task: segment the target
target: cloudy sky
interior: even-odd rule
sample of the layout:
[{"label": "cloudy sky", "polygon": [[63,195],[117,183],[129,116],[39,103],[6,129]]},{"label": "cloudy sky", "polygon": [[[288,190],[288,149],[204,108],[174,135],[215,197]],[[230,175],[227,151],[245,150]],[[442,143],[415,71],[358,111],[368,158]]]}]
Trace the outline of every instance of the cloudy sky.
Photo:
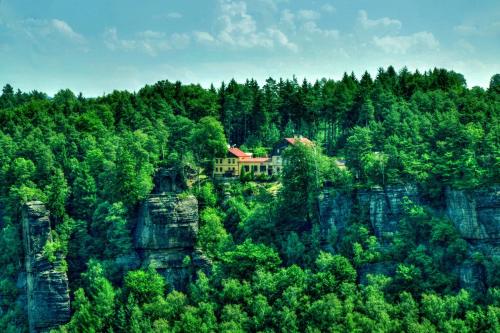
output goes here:
[{"label": "cloudy sky", "polygon": [[365,70],[375,74],[378,67],[391,65],[423,70],[435,67],[443,67],[464,73],[469,86],[487,86],[492,75],[500,72],[500,0],[494,0],[303,0],[85,0],[0,0],[0,86],[9,83],[23,90],[37,89],[52,94],[65,87],[92,97],[117,89],[135,90],[146,84],[165,79],[173,81],[194,82],[207,86],[212,82],[218,85],[222,80],[254,78],[262,82],[266,77],[331,78],[338,79],[344,71],[360,74]]}]

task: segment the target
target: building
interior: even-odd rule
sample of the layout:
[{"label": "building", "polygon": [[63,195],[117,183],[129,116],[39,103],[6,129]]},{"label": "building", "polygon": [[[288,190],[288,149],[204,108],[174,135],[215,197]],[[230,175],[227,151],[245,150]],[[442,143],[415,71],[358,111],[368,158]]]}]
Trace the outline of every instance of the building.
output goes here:
[{"label": "building", "polygon": [[282,152],[288,147],[291,145],[295,145],[298,141],[305,145],[312,146],[313,142],[307,138],[303,137],[295,137],[293,138],[285,138],[278,143],[274,148],[271,155],[274,156],[281,156]]},{"label": "building", "polygon": [[255,175],[263,174],[268,175],[273,175],[273,169],[270,162],[273,159],[266,157],[253,157],[252,153],[247,153],[235,147],[229,147],[226,156],[222,158],[216,158],[214,165],[214,176],[219,176],[234,177],[239,176],[243,169],[247,173],[252,173]]},{"label": "building", "polygon": [[214,169],[214,176],[219,177],[238,177],[243,170],[246,173],[251,173],[257,176],[262,174],[270,176],[281,173],[283,164],[282,153],[289,145],[293,145],[299,142],[308,145],[313,145],[313,142],[306,138],[300,137],[294,138],[284,138],[273,150],[270,157],[255,157],[250,153],[244,152],[238,148],[234,147],[229,147],[226,156],[221,158],[215,158]]}]

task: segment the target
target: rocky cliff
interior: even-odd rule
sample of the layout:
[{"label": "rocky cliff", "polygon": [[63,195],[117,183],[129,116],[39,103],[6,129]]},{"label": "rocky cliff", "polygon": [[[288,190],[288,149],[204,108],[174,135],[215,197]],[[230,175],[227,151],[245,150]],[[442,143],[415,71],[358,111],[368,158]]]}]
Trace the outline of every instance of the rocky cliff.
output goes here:
[{"label": "rocky cliff", "polygon": [[420,202],[417,187],[413,185],[400,185],[398,186],[388,186],[384,188],[376,186],[369,190],[363,190],[358,192],[357,198],[361,211],[368,215],[372,227],[375,234],[382,243],[386,243],[391,241],[394,234],[398,229],[399,220],[403,211],[403,204],[406,199],[416,202]]},{"label": "rocky cliff", "polygon": [[320,220],[321,222],[320,227],[320,231],[326,247],[331,251],[331,245],[343,237],[345,229],[349,222],[352,214],[353,202],[350,193],[340,192],[334,189],[326,188],[320,195],[319,200]]},{"label": "rocky cliff", "polygon": [[376,186],[368,190],[360,190],[355,194],[337,191],[331,188],[325,188],[320,195],[320,217],[322,234],[324,239],[329,239],[332,232],[341,237],[352,215],[353,208],[357,206],[362,216],[366,216],[369,220],[375,235],[383,242],[389,242],[397,228],[403,209],[404,200],[406,198],[414,202],[420,202],[417,187],[413,185],[403,185],[399,186],[388,186],[384,188]]},{"label": "rocky cliff", "polygon": [[500,186],[492,186],[494,187],[473,191],[469,191],[446,189],[446,212],[463,238],[471,241],[478,240],[489,240],[500,239]]},{"label": "rocky cliff", "polygon": [[[360,190],[355,193],[342,193],[332,189],[326,188],[320,196],[320,223],[323,239],[327,245],[332,236],[342,237],[343,233],[351,218],[353,209],[359,209],[360,216],[365,216],[383,248],[391,243],[393,234],[397,232],[405,198],[417,203],[423,201],[415,185],[399,185],[401,186],[374,187],[368,190]],[[445,195],[445,205],[442,209],[442,214],[447,216],[453,223],[463,239],[467,241],[469,259],[475,253],[479,253],[489,259],[500,258],[500,186],[496,185],[491,187],[473,191],[468,191],[447,189]],[[485,288],[485,267],[472,260],[466,260],[462,266],[456,268],[458,274],[461,287],[479,290]],[[367,265],[361,268],[360,276],[362,281],[368,273],[383,272],[390,275],[394,268],[391,262]]]},{"label": "rocky cliff", "polygon": [[170,286],[182,291],[192,278],[194,273],[200,268],[205,269],[208,264],[205,258],[195,249],[196,237],[198,230],[198,202],[193,195],[174,194],[170,193],[152,194],[146,199],[141,207],[134,238],[135,247],[141,259],[141,266],[145,268],[152,267],[165,277]]},{"label": "rocky cliff", "polygon": [[[495,186],[474,191],[455,190],[447,189],[445,194],[446,198],[446,213],[461,235],[468,242],[468,254],[469,258],[478,253],[490,260],[500,261],[500,185],[493,185]],[[467,260],[458,270],[461,287],[479,290],[485,289],[485,277],[486,275],[484,266],[472,260]]]},{"label": "rocky cliff", "polygon": [[34,201],[28,203],[23,207],[22,216],[22,225],[25,256],[27,307],[30,332],[47,332],[56,327],[67,322],[70,317],[70,303],[68,281],[65,269],[64,260],[61,254],[57,254],[55,260],[49,262],[43,253],[45,245],[50,236],[51,231],[50,226],[49,214],[42,202]]}]

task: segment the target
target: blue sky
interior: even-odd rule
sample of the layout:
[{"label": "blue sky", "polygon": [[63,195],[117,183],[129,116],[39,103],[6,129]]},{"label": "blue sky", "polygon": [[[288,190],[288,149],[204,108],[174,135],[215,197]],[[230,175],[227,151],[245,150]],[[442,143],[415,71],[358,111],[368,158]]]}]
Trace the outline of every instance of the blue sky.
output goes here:
[{"label": "blue sky", "polygon": [[252,77],[262,82],[268,77],[293,77],[315,79],[324,77],[338,79],[344,71],[360,74],[365,70],[375,74],[377,69],[392,64],[398,69],[406,65],[410,70],[443,67],[464,73],[469,86],[487,86],[492,75],[500,72],[500,0],[383,0],[323,0],[319,1],[283,0],[85,0],[0,0],[0,85],[7,83],[23,90],[37,89],[52,94],[65,87],[92,97],[117,89],[136,90],[143,86],[164,79],[200,83],[205,86],[234,78],[240,81]]}]

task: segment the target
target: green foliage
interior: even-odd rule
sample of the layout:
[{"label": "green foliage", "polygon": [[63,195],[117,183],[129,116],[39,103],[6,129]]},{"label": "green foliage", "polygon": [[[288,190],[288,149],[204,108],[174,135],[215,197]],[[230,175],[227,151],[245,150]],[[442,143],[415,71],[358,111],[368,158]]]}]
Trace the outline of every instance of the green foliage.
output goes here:
[{"label": "green foliage", "polygon": [[131,295],[139,304],[143,304],[157,297],[163,296],[166,284],[162,276],[161,276],[153,270],[143,271],[145,270],[129,271],[124,279],[126,289],[129,295]]},{"label": "green foliage", "polygon": [[[438,213],[446,187],[471,190],[500,181],[499,74],[492,76],[488,90],[466,87],[463,75],[437,68],[423,73],[388,67],[372,78],[367,72],[359,78],[346,74],[338,81],[326,79],[315,82],[268,79],[262,87],[253,79],[241,84],[233,80],[217,89],[162,81],[134,92],[118,91],[96,98],[84,98],[64,89],[50,99],[41,92],[23,93],[6,84],[0,96],[0,249],[0,332],[24,331],[27,320],[19,304],[18,275],[24,267],[20,225],[22,204],[32,200],[42,200],[51,212],[51,235],[43,250],[50,263],[59,255],[66,255],[72,297],[73,316],[61,332],[215,332],[219,331],[300,332],[346,331],[361,332],[436,332],[499,331],[498,257],[470,255],[467,245],[450,221]],[[154,271],[127,271],[117,261],[132,252],[132,232],[140,203],[154,190],[153,174],[160,168],[169,172],[177,190],[195,194],[200,204],[200,223],[197,244],[214,263],[211,276],[200,272],[186,295],[175,290],[165,295],[165,280]],[[356,206],[350,221],[333,221],[340,228],[325,241],[318,199],[327,186],[347,196],[355,189],[415,182],[434,209],[408,202],[395,234],[376,239],[365,213]],[[265,156],[280,139],[301,134],[315,140],[315,147],[298,144],[286,151],[282,177],[276,182],[242,172],[241,182],[230,185],[228,199],[217,196],[218,185],[208,181],[214,156],[225,156],[227,143],[251,148],[256,156]],[[458,291],[455,267],[467,261],[485,269],[486,286],[491,287],[486,294]],[[389,262],[394,263],[394,277],[356,275],[356,271]],[[345,156],[347,169],[337,167],[334,156]],[[194,169],[199,177],[190,190]],[[332,253],[320,252],[326,246]],[[357,279],[369,281],[361,286]]]},{"label": "green foliage", "polygon": [[217,258],[221,255],[222,251],[230,245],[231,241],[230,237],[224,228],[220,212],[213,208],[205,208],[200,215],[200,229],[199,229],[197,241],[200,247],[209,258]]},{"label": "green foliage", "polygon": [[126,210],[124,205],[120,202],[111,204],[107,202],[103,202],[96,209],[93,216],[92,222],[90,226],[90,230],[93,240],[92,251],[97,254],[102,258],[110,259],[130,252],[132,245],[131,233],[129,229],[126,217]]},{"label": "green foliage", "polygon": [[251,240],[246,240],[241,244],[236,246],[234,250],[231,250],[224,253],[221,259],[222,260],[223,268],[227,275],[237,277],[242,279],[249,278],[257,269],[274,270],[280,265],[281,260],[275,250],[262,244],[254,244]]},{"label": "green foliage", "polygon": [[214,185],[210,182],[206,182],[195,192],[200,206],[207,207],[215,207],[217,203],[217,194]]}]

